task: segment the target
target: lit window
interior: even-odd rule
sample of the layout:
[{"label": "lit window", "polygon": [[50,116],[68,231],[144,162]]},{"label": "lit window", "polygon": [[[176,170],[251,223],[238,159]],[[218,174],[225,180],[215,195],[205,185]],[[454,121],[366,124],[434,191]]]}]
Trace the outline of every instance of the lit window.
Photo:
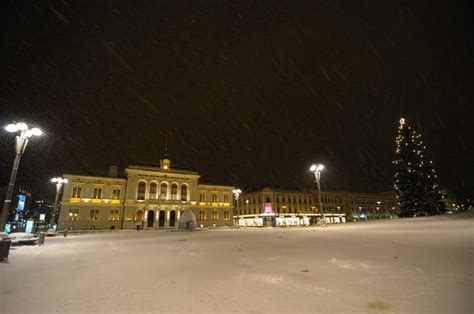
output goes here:
[{"label": "lit window", "polygon": [[145,200],[146,183],[142,181],[138,183],[137,196],[137,200]]},{"label": "lit window", "polygon": [[69,212],[67,219],[69,221],[78,221],[79,219],[79,210],[77,209],[70,209]]},{"label": "lit window", "polygon": [[153,182],[151,184],[150,182],[149,193],[149,197],[150,199],[155,200],[157,199],[157,183]]},{"label": "lit window", "polygon": [[229,211],[224,211],[224,220],[229,220],[230,218]]},{"label": "lit window", "polygon": [[75,187],[73,188],[72,197],[75,198],[80,198],[81,196],[81,189],[82,191],[81,187]]},{"label": "lit window", "polygon": [[119,219],[119,210],[111,210],[109,216],[109,221],[118,221]]},{"label": "lit window", "polygon": [[205,220],[206,218],[205,212],[206,211],[202,210],[200,211],[199,212],[199,220]]},{"label": "lit window", "polygon": [[100,188],[94,188],[93,193],[93,198],[96,199],[101,199],[102,189]]},{"label": "lit window", "polygon": [[162,183],[160,189],[160,195],[164,200],[167,196],[167,192],[168,186],[166,183]]},{"label": "lit window", "polygon": [[141,210],[139,210],[136,212],[135,221],[142,221],[143,219],[143,211]]},{"label": "lit window", "polygon": [[210,219],[214,220],[217,220],[218,218],[218,212],[217,210],[213,210],[212,213],[212,218]]},{"label": "lit window", "polygon": [[120,199],[120,195],[121,191],[120,189],[114,189],[112,195],[112,199],[116,200]]},{"label": "lit window", "polygon": [[178,186],[177,184],[172,184],[171,187],[171,200],[177,200],[177,196]]},{"label": "lit window", "polygon": [[99,221],[99,210],[97,209],[91,209],[90,214],[90,220],[93,221]]},{"label": "lit window", "polygon": [[187,201],[187,185],[183,184],[181,186],[181,200],[183,201]]}]

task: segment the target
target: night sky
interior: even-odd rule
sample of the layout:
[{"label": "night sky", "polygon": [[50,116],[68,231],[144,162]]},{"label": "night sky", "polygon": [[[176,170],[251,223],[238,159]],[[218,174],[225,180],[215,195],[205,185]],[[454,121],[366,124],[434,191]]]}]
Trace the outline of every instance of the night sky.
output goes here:
[{"label": "night sky", "polygon": [[[46,136],[31,139],[21,163],[18,182],[34,191],[55,193],[49,178],[66,173],[105,173],[111,163],[122,168],[138,162],[158,163],[163,151],[165,130],[169,132],[169,152],[174,166],[189,168],[201,172],[203,182],[235,185],[244,189],[268,186],[293,188],[313,186],[313,175],[307,170],[313,162],[322,162],[327,166],[322,179],[322,187],[371,192],[392,189],[395,138],[400,117],[421,131],[439,172],[441,187],[471,192],[474,186],[473,137],[473,18],[471,1],[263,1],[10,1],[2,1],[1,19],[2,29],[0,100],[0,125],[22,120],[45,130]],[[14,156],[14,136],[3,131],[0,135],[0,183],[6,186]]]}]

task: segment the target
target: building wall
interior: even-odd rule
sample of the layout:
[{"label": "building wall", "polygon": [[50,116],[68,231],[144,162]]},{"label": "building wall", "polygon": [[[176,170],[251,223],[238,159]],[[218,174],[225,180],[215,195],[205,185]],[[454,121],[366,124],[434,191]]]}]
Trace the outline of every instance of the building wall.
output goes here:
[{"label": "building wall", "polygon": [[[120,226],[119,221],[122,215],[121,210],[124,198],[124,194],[126,180],[122,178],[115,178],[86,176],[70,175],[66,174],[62,176],[70,181],[64,187],[62,197],[61,210],[59,215],[58,224],[58,229],[68,229],[72,227],[74,229],[110,229],[113,225],[117,230]],[[114,194],[114,190],[121,191]],[[92,209],[95,213],[91,216]],[[94,189],[97,189],[95,196]],[[118,218],[115,213],[118,211]],[[100,194],[97,190],[100,189]]]},{"label": "building wall", "polygon": [[[257,215],[265,212],[265,203],[271,203],[273,212],[280,215],[285,215],[289,214],[298,215],[302,214],[307,215],[316,214],[320,214],[318,196],[317,190],[311,190],[299,191],[265,188],[261,190],[248,193],[244,193],[240,196],[238,204],[238,215]],[[332,215],[345,214],[348,219],[359,219],[361,214],[377,217],[390,216],[395,216],[398,211],[398,204],[394,193],[373,194],[342,191],[343,192],[327,191],[321,191],[324,215]]]},{"label": "building wall", "polygon": [[[229,225],[233,224],[232,216],[231,195],[232,187],[226,186],[198,184],[200,174],[194,172],[169,169],[165,170],[155,167],[131,166],[125,170],[125,178],[116,178],[70,175],[64,175],[70,182],[65,186],[62,198],[62,207],[59,218],[59,229],[77,229],[81,230],[96,229],[137,229],[146,228],[150,229],[173,228],[178,228],[180,214],[186,209],[192,210],[196,217],[198,226],[208,227]],[[204,193],[206,202],[198,202],[199,195]]]}]

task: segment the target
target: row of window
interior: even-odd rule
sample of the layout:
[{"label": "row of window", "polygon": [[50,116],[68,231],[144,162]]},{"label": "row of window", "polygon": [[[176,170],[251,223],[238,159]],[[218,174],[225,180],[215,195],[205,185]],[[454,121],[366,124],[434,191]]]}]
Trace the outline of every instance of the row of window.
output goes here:
[{"label": "row of window", "polygon": [[[308,204],[312,205],[312,199],[310,198],[298,198],[297,200],[295,196],[293,199],[290,197],[287,198],[283,197],[281,198],[282,203],[291,203]],[[247,199],[243,202],[246,204],[262,204],[262,200],[259,196],[257,200],[256,198],[251,199]],[[276,195],[275,199],[275,203],[280,203],[280,197]],[[266,197],[265,200],[266,203],[271,203],[272,201],[270,197]],[[332,202],[332,199],[327,198],[323,198],[323,202]],[[315,198],[313,202],[317,203],[317,198]],[[242,204],[242,201],[240,201],[240,204]]]},{"label": "row of window", "polygon": [[[229,203],[229,195],[225,193],[221,199],[219,199],[218,194],[211,194],[210,197],[211,197],[209,201],[212,202],[217,202],[221,201],[225,203]],[[205,193],[201,193],[199,199],[200,202],[207,202],[208,200]]]},{"label": "row of window", "polygon": [[[70,221],[79,221],[79,210],[77,209],[70,209],[68,215],[67,220]],[[92,221],[99,221],[100,219],[100,215],[99,209],[91,209],[90,211],[89,220]],[[108,219],[110,221],[119,221],[119,210],[115,209],[116,210],[110,210],[109,216]]]},{"label": "row of window", "polygon": [[[95,199],[101,199],[103,195],[103,189],[98,187],[97,187],[93,189],[93,193],[92,198]],[[82,191],[82,187],[76,186],[74,186],[72,192],[72,198],[81,198]],[[112,199],[116,200],[120,199],[121,191],[120,189],[113,189],[112,192]]]},{"label": "row of window", "polygon": [[[69,221],[79,221],[79,209],[70,209],[67,219]],[[100,209],[90,209],[89,221],[100,221]],[[108,221],[120,221],[119,211],[120,210],[114,209],[109,211]],[[137,210],[135,217],[135,221],[142,221],[144,217],[143,210]],[[217,210],[213,210],[211,213],[211,220],[219,220],[219,215]],[[202,210],[199,213],[199,220],[206,220],[206,211]],[[224,220],[230,220],[230,215],[229,211],[224,211]]]},{"label": "row of window", "polygon": [[[308,213],[319,212],[319,208],[315,208],[307,209],[309,208],[304,209],[292,208],[291,207],[279,209],[281,208],[279,207],[276,208],[276,213],[280,214],[281,213]],[[263,212],[261,209],[257,208],[252,208],[254,209],[239,209],[239,215],[245,215],[250,214],[248,215],[255,214],[253,215],[259,214]],[[343,210],[339,207],[333,208],[334,207],[327,208],[329,207],[325,207],[323,211],[340,212]]]},{"label": "row of window", "polygon": [[[138,183],[137,194],[137,200],[145,200],[146,196],[147,185],[146,182],[141,181]],[[149,184],[148,194],[148,198],[152,200],[158,200],[158,187],[157,183],[153,182]],[[160,186],[160,195],[159,193],[161,199],[167,199],[168,195],[168,184],[163,182]],[[188,197],[188,186],[182,183],[180,193],[180,200],[187,201]],[[174,183],[171,185],[170,198],[172,200],[178,200],[178,185]]]},{"label": "row of window", "polygon": [[[211,220],[217,220],[219,219],[219,215],[217,210],[213,210],[211,213]],[[200,212],[199,210],[198,220],[206,220],[206,211],[202,210]],[[228,211],[224,211],[223,214],[224,215],[223,219],[225,220],[229,220],[230,218],[230,212]]]}]

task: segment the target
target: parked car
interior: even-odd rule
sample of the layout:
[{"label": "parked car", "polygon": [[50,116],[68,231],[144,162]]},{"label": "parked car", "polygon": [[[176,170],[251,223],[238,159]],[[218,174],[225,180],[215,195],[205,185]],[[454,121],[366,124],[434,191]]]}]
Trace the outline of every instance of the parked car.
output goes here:
[{"label": "parked car", "polygon": [[55,236],[59,234],[58,232],[57,232],[53,229],[48,229],[45,233],[45,235],[49,237],[50,236]]}]

